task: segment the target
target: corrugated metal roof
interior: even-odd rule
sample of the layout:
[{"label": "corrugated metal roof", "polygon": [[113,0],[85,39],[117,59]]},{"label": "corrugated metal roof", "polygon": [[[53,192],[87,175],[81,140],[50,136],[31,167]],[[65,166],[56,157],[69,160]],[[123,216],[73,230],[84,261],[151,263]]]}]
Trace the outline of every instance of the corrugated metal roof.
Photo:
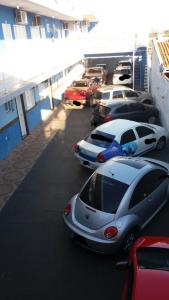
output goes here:
[{"label": "corrugated metal roof", "polygon": [[163,41],[157,42],[157,43],[160,53],[161,57],[163,61],[163,65],[165,68],[169,68],[169,40],[165,40],[167,41]]}]

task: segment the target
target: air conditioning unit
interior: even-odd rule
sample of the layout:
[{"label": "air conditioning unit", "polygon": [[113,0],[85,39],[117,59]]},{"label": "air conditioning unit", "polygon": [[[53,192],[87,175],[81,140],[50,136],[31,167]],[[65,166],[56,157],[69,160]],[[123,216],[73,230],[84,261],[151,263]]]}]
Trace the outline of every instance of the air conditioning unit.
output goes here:
[{"label": "air conditioning unit", "polygon": [[69,30],[69,24],[68,23],[64,23],[63,26],[64,31],[65,30]]},{"label": "air conditioning unit", "polygon": [[23,25],[28,23],[27,16],[27,12],[20,10],[16,10],[16,20],[17,24],[22,24]]},{"label": "air conditioning unit", "polygon": [[32,25],[35,26],[40,26],[41,24],[41,20],[39,15],[37,15],[33,17],[33,20]]}]

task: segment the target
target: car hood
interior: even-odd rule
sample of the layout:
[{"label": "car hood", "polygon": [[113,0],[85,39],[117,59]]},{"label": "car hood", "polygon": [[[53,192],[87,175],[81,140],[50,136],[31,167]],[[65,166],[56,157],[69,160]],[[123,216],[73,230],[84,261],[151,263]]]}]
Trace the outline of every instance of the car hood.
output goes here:
[{"label": "car hood", "polygon": [[80,200],[79,196],[77,196],[75,201],[74,212],[74,216],[75,220],[83,226],[89,230],[97,230],[108,224],[114,220],[115,218],[115,214],[105,213],[107,212],[100,211],[92,207],[91,207]]}]

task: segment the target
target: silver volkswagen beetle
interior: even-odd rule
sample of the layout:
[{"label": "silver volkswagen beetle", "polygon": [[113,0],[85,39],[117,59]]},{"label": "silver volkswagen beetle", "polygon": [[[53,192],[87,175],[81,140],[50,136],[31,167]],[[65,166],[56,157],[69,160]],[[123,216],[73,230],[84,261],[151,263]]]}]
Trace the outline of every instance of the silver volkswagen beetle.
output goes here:
[{"label": "silver volkswagen beetle", "polygon": [[140,231],[145,227],[168,200],[169,170],[169,164],[154,159],[138,157],[117,157],[109,160],[95,171],[86,182],[79,193],[75,195],[65,207],[63,216],[65,224],[72,238],[83,246],[97,252],[104,253],[114,253],[123,250],[127,251],[130,247]]}]

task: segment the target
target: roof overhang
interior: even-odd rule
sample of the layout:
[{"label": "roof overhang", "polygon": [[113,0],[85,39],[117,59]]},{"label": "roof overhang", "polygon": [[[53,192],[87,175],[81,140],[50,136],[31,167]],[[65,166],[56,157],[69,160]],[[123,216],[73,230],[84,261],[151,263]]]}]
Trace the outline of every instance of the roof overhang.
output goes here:
[{"label": "roof overhang", "polygon": [[24,11],[31,12],[36,13],[34,14],[46,16],[58,19],[65,21],[65,20],[68,21],[83,20],[83,17],[79,9],[74,6],[67,0],[46,0],[48,1],[40,0],[36,0],[32,1],[28,0],[0,0],[0,5],[3,5],[9,7],[17,8]]}]

